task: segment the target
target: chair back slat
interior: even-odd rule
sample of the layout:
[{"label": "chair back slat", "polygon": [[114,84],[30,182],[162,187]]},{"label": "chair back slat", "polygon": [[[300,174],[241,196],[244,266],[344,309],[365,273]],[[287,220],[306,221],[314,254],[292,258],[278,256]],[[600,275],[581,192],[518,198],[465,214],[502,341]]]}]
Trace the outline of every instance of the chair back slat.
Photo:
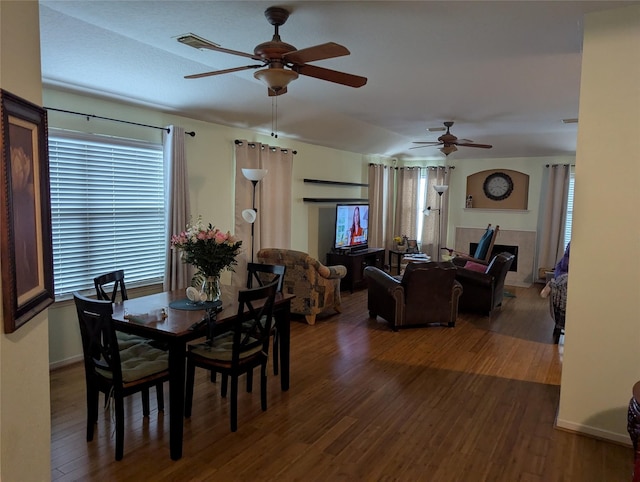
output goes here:
[{"label": "chair back slat", "polygon": [[242,354],[260,347],[264,356],[268,356],[269,346],[272,324],[274,302],[280,280],[280,275],[276,275],[277,279],[268,285],[241,290],[238,296],[238,314],[234,326],[232,365],[238,365]]},{"label": "chair back slat", "polygon": [[277,290],[277,292],[282,292],[283,283],[286,270],[286,266],[282,265],[255,263],[247,263],[247,269],[248,273],[247,282],[247,288],[253,288],[255,283],[258,286],[264,286],[271,283],[275,280],[277,275],[279,275]]},{"label": "chair back slat", "polygon": [[92,373],[97,369],[111,372],[114,382],[120,382],[122,377],[118,345],[114,326],[112,322],[113,306],[109,300],[96,300],[85,297],[77,293],[73,293],[81,335],[86,373]]},{"label": "chair back slat", "polygon": [[[120,302],[129,299],[124,281],[124,270],[117,270],[99,276],[94,279],[94,284],[98,300],[108,300],[113,303],[117,301],[118,293],[120,294]],[[107,285],[113,282],[113,286],[111,290],[111,294],[107,293]]]}]

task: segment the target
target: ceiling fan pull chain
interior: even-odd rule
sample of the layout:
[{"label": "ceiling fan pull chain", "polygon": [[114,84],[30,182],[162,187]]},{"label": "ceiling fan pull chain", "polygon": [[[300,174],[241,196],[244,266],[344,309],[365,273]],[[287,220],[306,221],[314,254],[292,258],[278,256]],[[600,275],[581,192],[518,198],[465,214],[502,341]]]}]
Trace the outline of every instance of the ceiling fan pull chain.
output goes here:
[{"label": "ceiling fan pull chain", "polygon": [[275,97],[272,97],[272,129],[271,136],[275,138],[278,138],[277,131],[277,96],[273,96]]}]

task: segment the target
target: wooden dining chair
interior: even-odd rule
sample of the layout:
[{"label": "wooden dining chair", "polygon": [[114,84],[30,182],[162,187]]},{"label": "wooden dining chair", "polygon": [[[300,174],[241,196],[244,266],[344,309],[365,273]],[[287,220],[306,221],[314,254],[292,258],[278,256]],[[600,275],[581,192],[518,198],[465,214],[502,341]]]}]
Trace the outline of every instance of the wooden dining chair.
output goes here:
[{"label": "wooden dining chair", "polygon": [[[124,270],[117,270],[100,275],[94,278],[94,283],[97,299],[111,301],[111,303],[128,300],[128,295],[124,279],[125,275]],[[155,341],[137,335],[116,331],[118,345],[121,350],[126,349],[135,344],[142,343],[146,343],[156,348],[167,350],[167,347]],[[164,410],[164,400],[163,385],[160,381],[156,387],[157,404],[159,410]],[[148,390],[141,392],[143,400],[143,408],[148,406]],[[108,397],[105,393],[105,407],[108,401]],[[112,287],[108,286],[113,283]]]},{"label": "wooden dining chair", "polygon": [[196,366],[222,374],[221,397],[227,397],[227,379],[231,378],[230,427],[232,432],[237,431],[237,413],[238,379],[241,374],[247,374],[253,371],[255,367],[261,367],[261,407],[264,412],[267,408],[267,371],[269,344],[273,317],[273,308],[278,284],[278,280],[268,285],[239,291],[237,316],[233,321],[230,330],[213,337],[205,342],[188,346],[185,410],[185,417],[191,417]]},{"label": "wooden dining chair", "polygon": [[[247,282],[247,288],[253,288],[254,285],[263,286],[272,282],[279,274],[279,279],[277,287],[277,292],[282,293],[284,278],[286,270],[286,266],[282,265],[278,265],[257,263],[247,263],[247,269],[248,273]],[[274,324],[272,328],[273,338],[273,353],[272,357],[273,363],[273,371],[274,375],[278,375],[279,369],[279,343],[277,330]]]},{"label": "wooden dining chair", "polygon": [[[115,460],[123,459],[124,433],[124,397],[139,392],[143,393],[143,416],[150,416],[148,391],[150,387],[160,385],[169,379],[168,360],[168,353],[144,343],[134,344],[123,350],[119,347],[115,329],[112,321],[113,305],[109,300],[96,300],[85,297],[77,293],[73,293],[81,334],[85,371],[87,411],[87,429],[86,438],[88,442],[93,440],[94,427],[98,419],[98,400],[100,391],[113,397],[116,427],[115,434],[116,439]],[[163,410],[159,405],[158,410]]]},{"label": "wooden dining chair", "polygon": [[[117,270],[103,274],[94,278],[94,284],[98,300],[108,300],[113,303],[117,301],[119,294],[120,296],[120,302],[129,299],[124,281],[124,270]],[[107,285],[111,284],[113,283],[110,294],[107,293]]]}]

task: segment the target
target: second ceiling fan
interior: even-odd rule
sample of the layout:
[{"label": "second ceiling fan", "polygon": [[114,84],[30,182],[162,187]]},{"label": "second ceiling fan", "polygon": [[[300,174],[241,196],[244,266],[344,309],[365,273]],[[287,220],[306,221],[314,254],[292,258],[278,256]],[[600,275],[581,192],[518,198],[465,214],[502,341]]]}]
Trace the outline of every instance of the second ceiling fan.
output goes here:
[{"label": "second ceiling fan", "polygon": [[412,149],[434,146],[443,146],[439,149],[447,156],[452,153],[458,151],[457,146],[471,147],[488,149],[492,148],[493,145],[476,143],[468,139],[459,139],[449,132],[454,123],[453,121],[447,121],[443,123],[446,128],[446,133],[438,137],[438,141],[413,142],[421,145],[410,148]]},{"label": "second ceiling fan", "polygon": [[180,36],[177,40],[186,45],[200,49],[207,49],[249,58],[262,63],[184,76],[188,79],[192,79],[229,73],[250,69],[266,67],[254,73],[254,77],[268,85],[268,96],[278,96],[287,92],[287,85],[293,80],[297,79],[299,74],[352,87],[360,87],[366,84],[368,78],[307,64],[310,62],[343,56],[351,54],[347,48],[334,42],[330,42],[298,50],[293,46],[281,41],[279,34],[279,26],[283,25],[288,18],[289,13],[286,9],[278,7],[269,7],[265,12],[265,16],[270,24],[274,26],[275,31],[271,41],[262,43],[255,47],[253,54],[223,48],[216,44],[193,34]]}]

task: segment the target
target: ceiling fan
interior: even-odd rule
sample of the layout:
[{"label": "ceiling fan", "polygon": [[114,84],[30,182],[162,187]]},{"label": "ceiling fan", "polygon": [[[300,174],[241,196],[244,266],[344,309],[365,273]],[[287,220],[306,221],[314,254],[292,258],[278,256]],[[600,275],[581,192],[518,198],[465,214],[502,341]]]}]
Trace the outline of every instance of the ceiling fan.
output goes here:
[{"label": "ceiling fan", "polygon": [[421,145],[410,148],[413,149],[424,147],[441,145],[440,151],[444,153],[446,156],[458,150],[456,146],[472,147],[488,149],[492,148],[492,145],[475,143],[471,140],[467,139],[459,139],[449,132],[454,123],[453,121],[447,121],[443,123],[446,128],[446,133],[438,137],[438,141],[424,142],[413,142]]},{"label": "ceiling fan", "polygon": [[349,50],[345,47],[334,42],[330,42],[298,50],[293,46],[281,41],[279,34],[279,27],[285,23],[290,13],[286,9],[278,7],[268,7],[265,12],[265,16],[270,24],[274,26],[275,30],[272,40],[256,46],[253,54],[223,48],[216,44],[193,34],[184,35],[177,38],[180,43],[199,49],[207,49],[253,59],[262,63],[184,76],[188,79],[192,79],[229,73],[250,69],[266,67],[253,73],[255,78],[267,84],[269,96],[277,96],[287,93],[287,84],[298,78],[299,74],[352,87],[360,87],[366,84],[368,78],[306,64],[310,62],[349,55]]}]

